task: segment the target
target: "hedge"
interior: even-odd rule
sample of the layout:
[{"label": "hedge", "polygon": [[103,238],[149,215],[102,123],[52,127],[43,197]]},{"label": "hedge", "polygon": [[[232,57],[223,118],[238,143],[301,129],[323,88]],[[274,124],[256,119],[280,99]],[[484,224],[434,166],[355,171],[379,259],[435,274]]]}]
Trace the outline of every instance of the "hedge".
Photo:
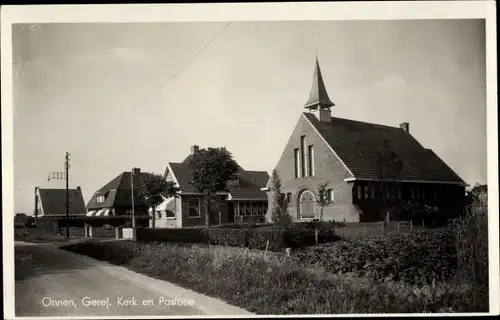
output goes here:
[{"label": "hedge", "polygon": [[151,241],[183,242],[190,243],[208,243],[208,238],[206,229],[198,228],[184,228],[180,229],[168,228],[137,228],[136,231],[137,240],[146,242]]},{"label": "hedge", "polygon": [[[268,227],[264,228],[237,228],[233,229],[223,228],[183,228],[179,229],[167,228],[137,228],[137,241],[153,241],[180,242],[189,243],[208,243],[218,245],[237,247],[247,247],[251,249],[263,250],[280,251],[286,247],[299,248],[315,244],[315,233],[314,229],[300,228],[292,228],[288,229],[279,227]],[[332,230],[319,230],[318,239],[320,243],[325,242],[335,241],[339,239]]]}]

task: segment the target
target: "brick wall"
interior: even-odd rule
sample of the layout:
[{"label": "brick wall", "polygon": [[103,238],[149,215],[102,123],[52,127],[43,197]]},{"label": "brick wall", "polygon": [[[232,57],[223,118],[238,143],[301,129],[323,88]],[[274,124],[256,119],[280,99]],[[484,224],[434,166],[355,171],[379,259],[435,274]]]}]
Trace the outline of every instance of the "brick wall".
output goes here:
[{"label": "brick wall", "polygon": [[[202,226],[205,225],[205,206],[202,197],[194,195],[195,196],[187,195],[183,195],[181,198],[181,207],[182,223],[182,227]],[[200,217],[196,218],[189,217],[188,212],[188,203],[189,199],[199,199],[199,203]]]},{"label": "brick wall", "polygon": [[[334,193],[334,203],[324,208],[323,219],[350,222],[359,222],[359,214],[352,202],[352,186],[346,183],[344,179],[350,176],[349,172],[333,153],[330,148],[323,140],[305,117],[301,116],[288,142],[276,168],[282,182],[282,192],[287,193],[291,192],[291,202],[289,206],[289,212],[295,220],[298,218],[298,197],[301,190],[308,189],[314,193],[319,185],[324,182],[329,182],[328,189],[333,189]],[[310,145],[314,145],[314,176],[310,177],[295,178],[295,171],[294,148],[300,148],[300,137],[305,134],[306,142],[306,148]],[[270,219],[272,207],[272,191],[267,194],[270,200],[268,212],[266,216]],[[319,207],[317,210],[319,216]]]}]

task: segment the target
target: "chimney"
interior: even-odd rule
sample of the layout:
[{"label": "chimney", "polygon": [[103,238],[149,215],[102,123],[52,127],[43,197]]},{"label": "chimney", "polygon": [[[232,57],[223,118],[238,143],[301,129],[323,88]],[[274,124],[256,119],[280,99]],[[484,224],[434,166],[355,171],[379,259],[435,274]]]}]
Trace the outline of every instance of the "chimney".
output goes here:
[{"label": "chimney", "polygon": [[409,123],[407,122],[403,122],[405,123],[401,123],[399,126],[400,128],[409,133]]},{"label": "chimney", "polygon": [[135,175],[137,175],[141,173],[141,169],[139,168],[134,167],[132,170],[132,173]]},{"label": "chimney", "polygon": [[80,186],[76,186],[78,187],[75,189],[80,190],[81,190],[81,187]]},{"label": "chimney", "polygon": [[199,147],[198,145],[194,145],[192,146],[191,147],[191,154],[193,154],[199,151]]}]

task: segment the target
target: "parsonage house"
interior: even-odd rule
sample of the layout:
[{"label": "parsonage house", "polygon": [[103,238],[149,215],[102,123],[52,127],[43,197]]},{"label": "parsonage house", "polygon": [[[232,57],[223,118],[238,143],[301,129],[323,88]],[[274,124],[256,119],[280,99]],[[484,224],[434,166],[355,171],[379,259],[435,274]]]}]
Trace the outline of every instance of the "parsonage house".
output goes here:
[{"label": "parsonage house", "polygon": [[[281,178],[282,186],[281,190],[289,202],[289,212],[295,220],[305,221],[319,217],[319,208],[316,202],[317,187],[322,183],[328,183],[327,192],[330,204],[324,207],[323,220],[330,220],[350,222],[380,221],[380,212],[388,200],[413,200],[459,212],[463,207],[466,183],[445,163],[431,150],[424,147],[411,135],[408,122],[394,127],[333,117],[331,108],[335,106],[328,96],[323,80],[318,60],[316,58],[312,89],[305,107],[307,111],[301,114],[275,169]],[[382,150],[394,157],[400,160],[401,166],[390,175],[378,159]],[[268,192],[269,204],[273,199],[270,180],[264,189]],[[270,209],[266,218],[270,221]]]},{"label": "parsonage house", "polygon": [[[269,174],[264,171],[248,171],[241,168],[237,174],[238,178],[228,183],[229,192],[221,192],[219,200],[213,206],[209,217],[210,225],[218,225],[239,222],[264,222],[268,207],[267,196],[263,189],[269,179]],[[181,163],[168,162],[165,172],[166,180],[175,182],[180,189],[178,197],[165,198],[163,202],[156,209],[155,216],[155,227],[162,228],[176,228],[201,226],[205,225],[205,214],[206,210],[202,195],[190,183],[190,175],[191,169],[188,165],[189,156]],[[199,151],[199,146],[191,146],[191,155]]]},{"label": "parsonage house", "polygon": [[[123,216],[132,217],[133,207],[135,217],[148,217],[148,205],[144,197],[141,193],[142,189],[142,182],[141,178],[142,174],[140,168],[133,168],[132,170],[123,172],[107,183],[93,194],[87,205],[87,216],[97,217],[116,216]],[[134,195],[132,202],[132,191]]]},{"label": "parsonage house", "polygon": [[[35,218],[49,217],[54,218],[61,217],[66,217],[66,189],[50,189],[35,187],[35,205],[34,214]],[[75,189],[68,189],[69,209],[69,216],[72,217],[85,216],[87,212],[82,192],[80,186]]]}]

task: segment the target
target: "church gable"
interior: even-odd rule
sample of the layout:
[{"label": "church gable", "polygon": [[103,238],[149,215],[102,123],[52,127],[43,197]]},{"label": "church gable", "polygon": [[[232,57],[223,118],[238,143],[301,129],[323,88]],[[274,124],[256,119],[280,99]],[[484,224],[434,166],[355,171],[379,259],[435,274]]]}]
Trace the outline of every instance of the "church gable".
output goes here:
[{"label": "church gable", "polygon": [[[338,180],[339,182],[350,176],[350,172],[335,155],[329,147],[306,118],[302,114],[297,124],[287,143],[278,163],[276,169],[282,181],[283,186],[296,186],[305,185],[326,180]],[[271,187],[270,183],[267,187]]]}]

